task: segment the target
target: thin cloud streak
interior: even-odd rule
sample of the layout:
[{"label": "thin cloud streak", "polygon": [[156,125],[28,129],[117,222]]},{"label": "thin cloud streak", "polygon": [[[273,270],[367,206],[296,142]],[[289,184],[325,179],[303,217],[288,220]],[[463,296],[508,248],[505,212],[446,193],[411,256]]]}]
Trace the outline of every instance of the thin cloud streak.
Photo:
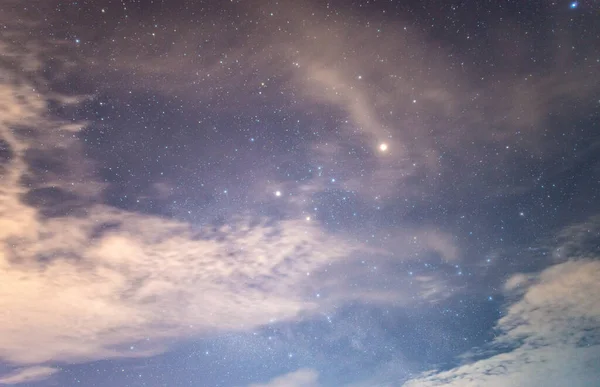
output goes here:
[{"label": "thin cloud streak", "polygon": [[55,368],[42,366],[33,366],[35,367],[20,368],[7,375],[0,376],[0,385],[12,385],[35,382],[41,380],[46,379],[51,376],[58,372],[59,370]]}]

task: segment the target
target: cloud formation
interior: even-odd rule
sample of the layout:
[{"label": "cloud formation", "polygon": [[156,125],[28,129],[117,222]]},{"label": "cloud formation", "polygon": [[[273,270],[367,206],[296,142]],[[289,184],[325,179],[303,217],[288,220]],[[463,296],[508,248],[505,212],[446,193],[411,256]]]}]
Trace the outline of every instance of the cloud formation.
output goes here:
[{"label": "cloud formation", "polygon": [[597,361],[600,356],[600,299],[591,295],[600,294],[600,260],[580,259],[557,264],[543,271],[530,282],[526,276],[518,275],[508,280],[506,290],[508,296],[517,298],[507,309],[506,314],[497,323],[498,334],[488,350],[478,354],[470,354],[466,363],[450,370],[429,372],[404,384],[406,387],[419,386],[530,386],[590,386],[596,384],[600,377]]},{"label": "cloud formation", "polygon": [[58,372],[58,369],[49,367],[41,366],[33,366],[35,367],[20,368],[6,375],[0,376],[0,385],[10,385],[34,382],[45,379],[49,377]]},{"label": "cloud formation", "polygon": [[252,384],[248,387],[319,387],[318,378],[318,373],[311,369],[301,369],[296,371],[280,376],[274,378],[268,382],[263,384]]},{"label": "cloud formation", "polygon": [[[245,331],[351,300],[398,306],[419,301],[436,301],[454,295],[443,270],[397,276],[404,261],[417,261],[428,255],[439,257],[444,267],[464,258],[456,237],[443,229],[394,223],[396,228],[372,232],[365,227],[351,237],[325,232],[320,223],[287,217],[277,221],[243,212],[219,225],[200,225],[122,210],[101,204],[105,183],[96,178],[93,164],[82,153],[79,138],[87,123],[55,118],[51,110],[81,104],[88,96],[66,96],[48,89],[42,76],[49,57],[67,67],[76,65],[61,49],[70,42],[36,42],[32,34],[9,30],[0,46],[4,67],[0,79],[0,339],[0,359],[16,366],[33,365],[0,378],[5,384],[30,381],[54,374],[55,369],[39,365],[121,357],[149,356],[165,351],[167,342],[225,331]],[[86,52],[91,78],[110,70],[115,77],[134,80],[124,88],[157,91],[169,96],[186,95],[190,88],[217,115],[264,105],[264,96],[287,103],[286,110],[327,111],[312,122],[305,143],[307,156],[324,170],[303,182],[254,179],[255,189],[268,197],[287,183],[298,187],[287,203],[312,212],[316,194],[353,194],[379,208],[392,201],[406,205],[391,216],[399,219],[412,208],[409,197],[429,200],[423,186],[454,190],[456,181],[445,185],[441,157],[454,156],[453,168],[482,162],[479,145],[513,138],[502,131],[508,127],[527,134],[543,129],[548,114],[566,98],[587,99],[598,85],[591,67],[577,61],[572,67],[570,50],[558,49],[556,63],[542,76],[531,76],[518,69],[526,58],[515,55],[509,80],[501,70],[489,70],[494,81],[481,84],[468,73],[474,69],[451,52],[434,48],[428,35],[401,25],[353,29],[339,20],[324,20],[309,7],[276,9],[273,23],[245,25],[231,35],[207,23],[197,23],[218,48],[233,35],[248,37],[231,43],[229,52],[203,52],[201,60],[186,44],[201,30],[178,23],[187,32],[165,29],[138,39],[103,39],[89,44],[96,52]],[[582,296],[598,284],[596,260],[564,262],[538,276],[516,275],[507,282],[507,295],[521,295],[498,323],[499,336],[493,343],[511,350],[467,363],[456,369],[424,375],[418,383],[462,383],[467,379],[506,384],[531,382],[541,368],[576,359],[570,370],[584,368],[597,353],[598,305]],[[301,370],[273,380],[267,385],[317,385],[317,373]],[[109,38],[135,35],[140,31],[117,26]],[[154,189],[166,198],[173,186],[153,181]],[[485,158],[492,163],[506,157],[486,150]],[[354,253],[368,251],[367,264],[351,258]],[[390,149],[378,154],[377,146],[384,139]],[[552,375],[552,381],[564,378],[547,369],[539,375]],[[335,275],[318,276],[329,268],[340,269]],[[222,103],[225,95],[234,89],[238,94]],[[479,126],[491,124],[494,130],[481,131]],[[525,79],[515,81],[512,73],[523,74]],[[319,301],[314,295],[316,286],[321,289]]]},{"label": "cloud formation", "polygon": [[[382,254],[385,250],[323,232],[318,222],[308,222],[303,218],[273,222],[259,216],[240,214],[219,225],[193,225],[185,222],[116,209],[102,204],[100,199],[104,186],[93,174],[93,165],[83,156],[78,137],[86,122],[64,121],[50,114],[51,107],[77,105],[89,97],[58,94],[47,88],[41,72],[48,57],[59,58],[68,66],[73,66],[67,55],[63,56],[35,40],[14,44],[27,38],[12,29],[15,40],[2,42],[2,54],[16,64],[5,68],[0,84],[0,137],[2,141],[2,183],[0,192],[0,359],[14,365],[31,365],[153,355],[166,350],[165,342],[223,331],[249,330],[276,321],[289,319],[320,307],[312,292],[311,275],[358,251]],[[353,299],[397,302],[401,294],[391,288],[383,292],[355,289],[345,294],[345,283],[337,281],[328,291],[331,304]],[[409,251],[438,251],[448,259],[455,259],[457,251],[448,236],[435,231],[417,230],[416,234],[424,238]],[[54,368],[34,366],[3,377],[5,383],[31,380],[56,373]],[[310,382],[312,375],[302,371],[291,376]]]},{"label": "cloud formation", "polygon": [[[600,84],[594,74],[596,68],[584,59],[598,47],[578,47],[577,53],[570,48],[581,38],[570,28],[551,27],[552,33],[546,34],[546,28],[524,32],[513,16],[502,17],[489,26],[489,35],[475,39],[448,31],[443,36],[449,40],[436,39],[434,31],[418,28],[408,19],[403,24],[401,16],[393,24],[374,16],[359,29],[352,22],[356,16],[338,9],[333,14],[323,5],[283,1],[264,7],[249,7],[244,3],[232,5],[232,12],[246,15],[246,20],[262,21],[241,23],[231,30],[223,30],[209,23],[200,30],[189,21],[179,21],[180,30],[159,29],[152,39],[121,39],[138,33],[123,26],[110,31],[99,51],[109,53],[98,61],[101,72],[108,64],[118,72],[137,75],[132,87],[158,89],[168,95],[190,94],[226,109],[254,107],[259,111],[265,98],[272,97],[288,101],[285,108],[290,111],[308,111],[316,138],[310,157],[320,161],[329,169],[359,172],[337,178],[340,186],[368,197],[380,196],[390,201],[423,194],[423,187],[444,187],[445,177],[458,167],[484,162],[509,168],[514,154],[505,149],[521,148],[540,157],[550,157],[558,147],[538,135],[548,127],[550,114],[563,115],[562,101],[585,100],[593,95]],[[540,44],[548,47],[550,60],[544,71],[534,70],[531,53]],[[503,188],[506,170],[489,168],[486,183]],[[489,46],[490,52],[485,64],[474,63],[468,51],[481,49],[477,42]],[[196,40],[201,35],[217,49],[200,46],[201,58],[187,42]],[[452,48],[455,40],[473,40],[466,53]],[[221,97],[234,91],[240,98],[228,99],[227,107],[219,103]],[[381,141],[390,145],[385,158],[376,150]],[[454,162],[451,170],[439,160],[450,156]],[[569,109],[580,110],[590,106],[574,103]],[[506,43],[519,41],[519,47],[508,47]],[[226,40],[226,54],[218,47]],[[465,187],[471,181],[464,175]],[[320,187],[322,182],[310,181]],[[561,18],[557,23],[569,23]]]},{"label": "cloud formation", "polygon": [[188,224],[114,209],[100,205],[88,206],[83,214],[46,218],[35,208],[22,202],[21,197],[28,189],[19,183],[28,170],[22,156],[33,146],[28,138],[15,138],[10,126],[18,122],[34,123],[44,128],[45,100],[37,91],[5,82],[0,87],[3,107],[1,134],[15,155],[7,164],[1,192],[0,243],[0,272],[3,279],[0,290],[0,358],[16,364],[32,364],[50,361],[78,361],[119,356],[145,356],[162,350],[161,339],[191,336],[216,330],[247,329],[276,320],[289,318],[316,305],[303,299],[298,281],[306,278],[306,274],[353,251],[353,244],[322,234],[316,225],[300,220],[283,221],[275,224],[259,219],[240,217],[225,225],[195,229]]},{"label": "cloud formation", "polygon": [[[0,359],[15,365],[31,365],[56,362],[77,362],[105,358],[148,356],[165,350],[164,341],[202,335],[212,332],[250,329],[271,322],[292,318],[317,306],[312,297],[306,298],[304,284],[308,274],[353,252],[359,245],[322,232],[317,224],[300,219],[272,222],[260,217],[240,214],[221,225],[194,226],[188,223],[116,209],[98,203],[94,199],[103,188],[89,174],[75,136],[86,124],[60,121],[49,113],[50,105],[77,103],[82,99],[54,94],[35,81],[46,54],[34,42],[25,50],[5,42],[2,51],[18,65],[6,68],[0,81],[0,134],[3,150],[0,194]],[[1,378],[4,384],[30,381],[51,375],[56,369],[39,366],[18,370]],[[78,206],[51,211],[64,204],[64,196],[87,199]],[[63,156],[49,157],[58,151]]]},{"label": "cloud formation", "polygon": [[[197,226],[184,222],[115,209],[98,203],[104,185],[97,182],[79,147],[77,135],[85,126],[84,122],[66,122],[49,115],[50,104],[70,105],[80,103],[84,98],[56,94],[27,79],[36,77],[46,54],[36,46],[26,53],[15,53],[9,44],[2,49],[17,62],[28,61],[31,72],[26,78],[19,69],[7,70],[0,84],[0,132],[5,150],[0,193],[0,359],[16,365],[31,365],[58,362],[78,362],[105,358],[150,356],[166,350],[165,341],[204,335],[213,332],[252,329],[274,321],[289,319],[319,306],[311,293],[310,275],[360,250],[383,251],[324,232],[317,222],[308,222],[302,218],[273,222],[257,216],[240,214],[221,225]],[[445,235],[423,229],[424,242],[413,251],[436,250],[450,259],[456,259],[456,249]],[[393,289],[382,294],[356,290],[344,296],[344,283],[338,283],[329,296],[336,302],[352,299],[396,301],[400,295]]]}]

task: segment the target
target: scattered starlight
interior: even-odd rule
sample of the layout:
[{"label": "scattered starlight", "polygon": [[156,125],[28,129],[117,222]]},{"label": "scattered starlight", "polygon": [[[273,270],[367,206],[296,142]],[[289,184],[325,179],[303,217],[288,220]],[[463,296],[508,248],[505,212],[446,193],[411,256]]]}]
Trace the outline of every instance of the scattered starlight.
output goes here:
[{"label": "scattered starlight", "polygon": [[[88,385],[291,385],[296,381],[327,387],[380,384],[377,373],[412,386],[472,378],[490,386],[498,375],[480,370],[501,369],[504,384],[511,385],[511,366],[522,374],[543,375],[536,366],[560,371],[560,362],[552,363],[555,342],[568,349],[575,370],[580,345],[589,358],[600,350],[596,343],[572,340],[586,335],[579,322],[593,320],[598,238],[597,170],[595,117],[600,86],[591,80],[600,61],[591,0],[535,7],[525,2],[462,5],[412,2],[395,7],[372,1],[334,3],[302,0],[208,2],[36,2],[35,6],[5,7],[0,14],[0,49],[9,60],[0,61],[2,110],[0,117],[0,240],[0,279],[0,306],[8,318],[0,319],[0,384],[49,378],[65,387]],[[481,366],[433,371],[437,363],[454,364],[479,347]],[[412,382],[400,363],[409,358],[430,383]],[[523,344],[542,342],[545,366],[535,359],[540,350]],[[45,344],[41,354],[31,350],[31,340]],[[360,371],[347,373],[348,364],[364,364]],[[511,361],[519,357],[533,360],[525,365]],[[137,358],[155,352],[159,360]],[[66,298],[75,308],[60,307]],[[444,350],[435,352],[441,336]],[[497,319],[500,308],[508,319]],[[532,338],[516,337],[521,330]]]}]

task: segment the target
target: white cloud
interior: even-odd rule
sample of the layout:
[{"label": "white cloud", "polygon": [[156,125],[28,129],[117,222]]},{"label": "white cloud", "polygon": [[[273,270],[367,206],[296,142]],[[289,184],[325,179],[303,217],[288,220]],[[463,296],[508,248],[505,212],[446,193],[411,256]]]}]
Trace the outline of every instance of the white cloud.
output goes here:
[{"label": "white cloud", "polygon": [[[64,149],[71,159],[65,160],[70,173],[54,176],[48,172],[37,188],[57,188],[88,198],[95,198],[103,188],[90,175],[73,133],[85,127],[85,123],[63,122],[50,116],[47,111],[50,99],[68,104],[77,103],[80,98],[54,94],[33,82],[46,55],[39,45],[19,46],[4,44],[0,49],[16,61],[31,62],[6,71],[0,81],[0,136],[10,148],[12,156],[3,166],[0,192],[0,360],[16,365],[30,365],[112,358],[148,356],[165,351],[164,342],[222,331],[252,329],[275,320],[293,319],[302,312],[310,311],[318,307],[313,293],[307,294],[314,273],[358,250],[367,250],[365,246],[322,231],[317,222],[306,222],[304,217],[272,223],[241,215],[218,228],[207,226],[198,230],[190,224],[116,209],[97,204],[86,205],[84,211],[53,218],[41,216],[39,209],[22,201],[30,188],[22,184],[23,177],[32,172],[25,156],[33,150]],[[392,290],[383,293],[359,291],[347,292],[340,284],[327,295],[334,301],[353,299],[390,301],[400,296]],[[424,244],[436,250],[443,249],[451,260],[456,253],[443,235],[433,234]],[[15,128],[25,126],[29,134],[18,133]],[[30,69],[27,77],[22,77],[22,68]],[[24,36],[15,36],[16,43]]]},{"label": "white cloud", "polygon": [[14,371],[7,375],[0,376],[0,385],[12,385],[33,382],[48,378],[50,376],[58,372],[58,369],[49,367],[41,366],[32,366],[34,367],[21,368]]},{"label": "white cloud", "polygon": [[[11,157],[2,164],[0,194],[0,360],[17,366],[123,357],[149,356],[165,350],[164,342],[222,331],[251,329],[274,320],[285,320],[316,307],[313,297],[305,297],[306,274],[348,255],[356,248],[356,244],[322,232],[317,224],[300,219],[268,223],[264,220],[241,215],[216,228],[208,226],[197,229],[186,223],[124,211],[97,204],[89,205],[80,213],[51,218],[42,216],[36,207],[24,203],[23,196],[29,189],[21,180],[31,171],[24,155],[32,149],[68,149],[68,167],[80,172],[42,180],[39,187],[67,190],[88,197],[94,197],[103,187],[86,177],[85,159],[79,155],[74,132],[83,126],[54,120],[47,112],[50,99],[72,104],[80,99],[54,95],[33,82],[44,55],[36,46],[23,53],[6,43],[0,49],[16,61],[32,62],[5,71],[0,79],[0,137],[10,149]],[[52,368],[30,367],[2,377],[4,383],[44,377],[56,371]],[[30,133],[20,133],[14,128],[27,126]],[[24,78],[21,72],[24,67],[33,72]]]},{"label": "white cloud", "polygon": [[[40,217],[36,209],[23,203],[20,196],[28,190],[18,182],[29,169],[22,156],[34,144],[29,138],[16,136],[10,128],[17,123],[33,124],[41,137],[51,127],[58,128],[55,135],[60,136],[60,123],[45,121],[46,100],[40,91],[22,85],[18,87],[10,79],[0,84],[0,105],[3,111],[0,123],[0,133],[15,154],[7,165],[0,194],[0,358],[15,364],[37,364],[50,361],[79,361],[120,356],[147,356],[163,350],[161,339],[187,337],[217,330],[249,329],[276,320],[291,318],[301,311],[309,310],[316,305],[304,299],[301,281],[306,280],[306,274],[338,258],[344,257],[355,248],[354,244],[322,233],[317,225],[300,219],[270,224],[241,216],[220,228],[195,230],[189,224],[114,209],[99,205],[87,207],[85,215],[54,218]],[[68,181],[51,185],[71,187]]]},{"label": "white cloud", "polygon": [[309,369],[301,369],[296,371],[280,376],[274,378],[268,382],[263,384],[251,384],[250,387],[319,387],[318,378],[318,374],[315,370]]},{"label": "white cloud", "polygon": [[[331,240],[303,221],[282,222],[276,226],[261,224],[251,226],[244,219],[214,231],[195,233],[185,224],[98,207],[91,210],[88,217],[81,219],[68,218],[27,222],[27,232],[11,231],[4,220],[0,222],[0,239],[4,242],[0,251],[0,271],[3,281],[0,292],[0,357],[18,363],[34,363],[55,360],[76,360],[128,355],[152,354],[157,348],[147,342],[137,350],[122,351],[118,346],[138,341],[187,336],[222,329],[249,329],[276,319],[291,318],[301,311],[310,309],[316,305],[303,299],[300,279],[306,279],[306,274],[331,260],[349,253],[349,244]],[[120,226],[95,238],[99,226],[118,221]],[[20,214],[12,213],[8,221],[20,218]],[[40,262],[40,256],[47,257],[45,262]]]},{"label": "white cloud", "polygon": [[[13,156],[0,173],[0,332],[0,360],[22,365],[128,356],[148,356],[164,350],[162,343],[165,339],[180,339],[221,330],[245,330],[276,320],[293,318],[299,313],[316,307],[314,297],[306,298],[303,292],[307,272],[316,271],[362,247],[341,238],[324,233],[314,221],[290,220],[272,224],[242,216],[217,229],[194,230],[189,224],[114,209],[99,205],[88,206],[85,213],[50,219],[41,217],[37,209],[22,202],[22,195],[28,191],[20,182],[29,171],[24,156],[29,149],[67,148],[70,154],[77,154],[74,134],[84,124],[53,121],[47,111],[49,99],[76,104],[80,99],[57,95],[30,81],[43,66],[45,44],[18,41],[24,37],[16,33],[0,43],[0,53],[17,64],[15,69],[5,69],[0,80],[0,136],[10,146]],[[291,78],[307,86],[306,96],[313,104],[317,95],[325,103],[345,110],[357,132],[377,138],[388,134],[376,105],[387,107],[413,85],[402,80],[388,93],[375,93],[364,85],[355,85],[353,68],[362,66],[369,55],[361,55],[344,68],[333,60],[341,53],[326,54],[307,50],[306,56],[288,58],[302,62],[302,68]],[[371,195],[411,175],[413,160],[404,159],[402,139],[389,140],[391,157],[376,161],[376,169],[359,186],[356,180],[343,181],[348,187],[363,188]],[[84,158],[69,161],[74,173],[45,177],[44,186],[62,188],[90,197],[96,196],[103,186],[87,178]],[[407,250],[414,255],[425,249],[435,250],[449,262],[459,258],[460,252],[449,235],[424,231],[416,247],[408,244]],[[450,111],[461,108],[450,106],[455,94],[437,89],[444,79],[426,85],[419,102],[428,99]],[[362,289],[353,297],[387,301],[398,298],[396,293],[365,293]],[[417,279],[427,285],[424,294],[432,298],[441,292],[428,277]],[[50,368],[32,367],[20,374],[40,377],[50,374]],[[403,122],[410,136],[424,128],[422,121]],[[379,70],[364,77],[379,76],[401,66],[387,63]],[[22,124],[32,128],[35,138],[18,134],[14,129]],[[294,377],[316,382],[316,375],[307,370]],[[170,60],[161,70],[185,75],[189,71],[174,71]],[[161,68],[150,61],[136,61],[136,67],[146,64],[154,71]],[[525,324],[518,324],[524,335],[537,336]],[[420,61],[408,61],[404,67],[420,68]],[[506,330],[505,336],[510,342],[517,331]],[[338,47],[335,40],[322,47]],[[14,374],[0,380],[17,380]],[[20,71],[28,72],[28,78],[20,77]],[[340,50],[351,43],[343,41]],[[314,82],[304,83],[308,76]]]},{"label": "white cloud", "polygon": [[[228,37],[228,57],[224,59],[218,51],[203,53],[206,77],[199,77],[196,60],[186,43],[195,32],[195,26],[183,24],[175,32],[163,32],[156,40],[169,43],[159,56],[144,43],[122,37],[138,34],[133,27],[122,27],[115,32],[125,44],[117,44],[110,38],[100,49],[109,54],[95,59],[98,71],[104,73],[106,66],[132,74],[132,87],[150,88],[179,96],[188,93],[195,98],[204,90],[203,99],[212,98],[210,83],[217,81],[222,87],[247,94],[242,100],[231,99],[227,108],[235,111],[242,104],[262,104],[262,95],[253,92],[263,80],[257,79],[253,69],[260,67],[265,74],[278,73],[284,90],[294,90],[290,109],[323,107],[328,112],[335,108],[343,120],[335,124],[338,135],[328,135],[315,124],[315,133],[321,134],[314,145],[353,143],[354,149],[374,149],[361,158],[343,149],[333,157],[317,152],[310,157],[328,159],[326,166],[339,170],[344,163],[348,170],[360,171],[360,178],[348,177],[339,178],[339,185],[368,197],[379,195],[389,200],[423,195],[417,180],[430,184],[445,184],[446,169],[441,161],[449,154],[456,158],[451,170],[470,165],[482,151],[481,158],[501,163],[512,158],[510,151],[491,156],[484,146],[501,141],[512,144],[515,130],[521,133],[516,147],[525,146],[528,152],[543,147],[545,155],[552,155],[555,145],[545,142],[541,145],[540,131],[547,130],[548,112],[557,112],[564,98],[584,101],[593,95],[599,84],[593,68],[581,59],[594,52],[595,47],[579,47],[580,51],[567,50],[575,38],[565,29],[552,32],[552,56],[557,59],[545,71],[529,73],[530,52],[516,52],[505,56],[507,36],[520,39],[523,47],[535,46],[538,34],[523,34],[517,21],[509,18],[494,26],[496,44],[490,48],[490,57],[502,58],[502,62],[486,68],[486,78],[472,76],[483,69],[473,63],[458,61],[456,53],[439,42],[433,42],[417,28],[411,28],[411,15],[404,24],[400,14],[396,23],[384,23],[384,33],[375,28],[358,29],[319,15],[326,14],[319,8],[287,2],[270,21],[276,29],[285,20],[287,34],[274,34],[266,39],[261,32],[249,28],[246,33]],[[203,27],[203,33],[218,40],[225,39],[224,32],[216,27]],[[240,11],[258,17],[261,8],[239,2]],[[390,146],[383,158],[374,148],[383,140]],[[229,70],[231,65],[243,67],[235,76]],[[505,68],[521,69],[522,73],[505,74]],[[505,183],[499,178],[497,190],[504,192]],[[341,11],[336,18],[354,17]],[[462,186],[460,181],[451,184]]]},{"label": "white cloud", "polygon": [[432,371],[408,382],[405,386],[534,386],[595,386],[600,380],[600,369],[597,362],[600,357],[600,298],[594,295],[600,294],[600,261],[582,259],[562,263],[548,268],[532,279],[519,275],[508,280],[507,289],[511,291],[531,280],[531,284],[523,292],[522,296],[509,306],[505,316],[498,321],[497,327],[499,334],[493,343],[495,348],[509,348],[507,351],[476,360],[446,371]]}]

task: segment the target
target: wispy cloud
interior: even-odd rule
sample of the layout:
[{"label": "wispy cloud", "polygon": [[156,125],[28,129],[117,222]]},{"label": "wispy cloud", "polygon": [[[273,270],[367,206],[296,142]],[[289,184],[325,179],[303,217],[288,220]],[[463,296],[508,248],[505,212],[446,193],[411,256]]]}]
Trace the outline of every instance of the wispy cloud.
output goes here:
[{"label": "wispy cloud", "polygon": [[[99,203],[104,184],[95,178],[90,160],[82,155],[78,136],[87,123],[60,120],[49,113],[49,106],[78,104],[89,96],[65,96],[48,89],[40,73],[48,57],[73,67],[68,55],[54,52],[66,42],[37,42],[27,30],[10,27],[0,43],[0,53],[6,60],[0,80],[0,334],[0,359],[16,366],[33,365],[0,378],[3,384],[31,381],[52,375],[57,370],[40,364],[155,355],[167,349],[165,343],[222,331],[247,331],[275,321],[290,320],[328,303],[314,297],[315,280],[328,294],[329,302],[339,304],[350,299],[403,306],[405,292],[391,269],[367,287],[364,272],[435,253],[446,263],[461,260],[461,251],[453,234],[437,229],[408,225],[401,231],[382,230],[388,236],[369,234],[380,245],[375,250],[360,232],[349,238],[327,232],[317,223],[301,218],[275,221],[243,212],[219,225],[198,225],[113,208]],[[323,138],[307,147],[308,156],[336,175],[338,187],[374,201],[398,200],[421,193],[420,184],[438,184],[443,174],[438,163],[442,147],[459,151],[465,138],[476,150],[477,144],[463,128],[474,123],[490,122],[539,128],[558,100],[566,95],[585,99],[598,83],[579,88],[582,78],[594,73],[572,69],[563,85],[563,67],[550,70],[545,78],[515,82],[498,82],[486,96],[445,51],[427,50],[422,36],[397,26],[396,34],[380,34],[375,27],[356,32],[345,27],[321,28],[327,23],[315,16],[306,26],[296,22],[302,18],[280,13],[276,19],[291,17],[288,27],[298,33],[268,34],[269,38],[260,39],[262,28],[249,27],[248,41],[237,42],[228,54],[213,52],[205,62],[191,62],[183,44],[171,44],[178,32],[168,32],[154,40],[166,43],[170,55],[158,55],[159,49],[140,40],[94,47],[112,52],[106,59],[94,54],[88,62],[129,75],[143,88],[184,95],[190,85],[205,92],[207,101],[220,94],[207,85],[218,82],[220,90],[241,92],[223,110],[237,108],[236,101],[251,104],[270,92],[290,102],[290,109],[335,109],[327,124],[339,123],[334,130],[323,130]],[[568,360],[562,356],[587,360],[598,353],[597,338],[579,337],[577,332],[591,332],[598,319],[598,304],[582,296],[598,288],[598,263],[590,259],[563,263],[536,276],[512,277],[507,292],[524,289],[497,326],[501,333],[494,344],[516,347],[510,351],[422,377],[419,382],[432,384],[469,378],[530,377],[535,367]],[[437,273],[426,273],[404,281],[421,300],[440,300],[448,293]],[[329,189],[332,176],[318,176],[304,181],[290,201],[302,208],[314,209],[311,197]],[[358,251],[385,256],[359,268],[346,264],[342,275],[323,277],[317,275]],[[317,372],[301,370],[271,381],[269,385],[317,385]],[[265,197],[286,183],[256,179],[255,184]],[[375,51],[397,46],[406,51],[379,58]],[[385,140],[389,147],[387,154],[377,153],[378,142]],[[167,184],[155,183],[154,189],[166,196]],[[281,68],[279,79],[269,79],[269,71]],[[499,137],[482,133],[483,141]],[[489,114],[487,106],[501,106]],[[118,34],[131,34],[125,26]],[[205,34],[217,38],[216,29]],[[574,322],[561,316],[575,316]]]},{"label": "wispy cloud", "polygon": [[[181,34],[193,35],[196,27],[183,22],[179,31],[163,31],[149,41],[130,39],[123,45],[121,37],[136,34],[125,27],[115,29],[116,40],[108,39],[104,48],[112,54],[96,60],[102,72],[107,64],[118,71],[137,75],[134,87],[149,87],[180,96],[188,90],[197,99],[199,90],[207,91],[204,99],[220,98],[220,93],[208,92],[215,81],[224,94],[234,91],[245,98],[229,99],[226,109],[236,109],[239,102],[260,107],[265,96],[275,96],[289,102],[285,109],[327,113],[332,118],[310,123],[319,135],[318,145],[328,140],[335,148],[324,155],[320,149],[310,156],[327,162],[327,167],[340,169],[343,164],[358,174],[339,178],[340,185],[369,197],[382,195],[391,200],[424,193],[417,182],[438,185],[452,172],[441,165],[440,157],[452,155],[452,170],[477,163],[510,164],[514,148],[521,148],[540,157],[551,155],[557,145],[538,136],[550,125],[550,114],[561,116],[563,100],[584,101],[594,94],[600,84],[594,75],[599,66],[588,59],[597,47],[573,47],[579,38],[568,33],[569,28],[551,28],[552,33],[526,33],[515,19],[507,17],[492,28],[486,41],[494,60],[484,64],[473,63],[468,57],[416,28],[410,22],[389,24],[375,17],[361,28],[348,27],[353,16],[337,9],[334,15],[316,6],[298,5],[292,2],[280,2],[271,8],[272,16],[260,23],[247,23],[229,31],[203,25],[202,35],[212,42],[227,41],[227,53],[202,47],[202,59],[198,58]],[[541,41],[554,59],[542,71],[533,69],[531,52]],[[258,18],[265,9],[239,4],[240,10]],[[503,189],[501,167],[489,182]],[[386,158],[377,153],[377,145],[384,141],[390,146]],[[355,154],[347,152],[349,144],[365,153],[358,164]],[[590,109],[588,102],[572,105],[568,110]],[[494,151],[499,143],[512,151]],[[508,47],[506,43],[519,41],[519,47]],[[320,131],[321,124],[332,129]],[[566,17],[556,23],[568,23]]]},{"label": "wispy cloud", "polygon": [[[168,342],[224,331],[246,331],[277,321],[284,321],[333,303],[355,300],[397,303],[404,291],[400,289],[373,290],[365,288],[348,291],[349,283],[338,283],[320,300],[313,293],[319,272],[359,251],[390,257],[383,248],[325,232],[318,222],[308,221],[303,217],[275,221],[245,213],[230,218],[222,225],[198,225],[117,209],[101,204],[100,198],[104,186],[93,174],[94,167],[81,151],[78,135],[86,126],[85,122],[64,121],[50,114],[49,106],[78,104],[89,96],[61,95],[47,89],[39,72],[49,55],[44,45],[13,29],[14,41],[1,45],[2,53],[19,65],[7,67],[0,81],[0,133],[3,149],[0,195],[0,359],[16,366],[74,362],[109,358],[149,356],[166,351]],[[418,230],[419,242],[410,251],[436,251],[449,260],[456,259],[457,251],[449,236],[438,232]],[[41,378],[55,369],[34,367],[21,372],[21,378]],[[11,373],[4,380],[18,380]],[[411,243],[405,234],[401,242]]]},{"label": "wispy cloud", "polygon": [[587,259],[569,261],[550,267],[528,281],[526,276],[520,275],[512,277],[507,283],[508,297],[518,297],[507,308],[506,314],[497,323],[498,334],[487,351],[480,354],[469,354],[464,364],[449,370],[429,372],[405,383],[405,386],[524,386],[588,386],[597,384],[600,376],[596,361],[600,356],[600,299],[589,295],[600,294],[600,261]]},{"label": "wispy cloud", "polygon": [[33,366],[35,367],[20,368],[6,375],[0,376],[0,385],[11,385],[34,382],[45,379],[49,377],[58,372],[58,369],[49,367],[41,366]]},{"label": "wispy cloud", "polygon": [[[55,362],[78,362],[102,358],[149,356],[165,350],[164,341],[182,339],[212,332],[250,329],[270,322],[294,318],[298,313],[316,308],[313,297],[306,297],[304,284],[308,273],[352,253],[358,244],[322,232],[318,225],[301,219],[272,222],[260,217],[240,214],[219,226],[200,226],[111,208],[89,200],[79,209],[47,214],[44,209],[63,205],[64,195],[93,199],[103,189],[87,171],[75,135],[86,123],[64,122],[51,116],[48,111],[50,103],[77,103],[79,98],[57,95],[37,84],[35,78],[46,53],[33,45],[25,53],[6,43],[2,48],[15,62],[29,64],[30,74],[23,74],[24,65],[6,69],[0,81],[0,134],[7,157],[3,158],[0,195],[0,359],[16,365],[31,365]],[[57,371],[51,368],[33,367],[2,377],[4,384],[43,378]],[[50,160],[46,153],[65,150],[62,157]],[[32,154],[46,154],[42,163],[31,160]],[[60,175],[52,175],[57,162],[63,170]],[[44,178],[35,179],[36,168],[42,168]]]},{"label": "wispy cloud", "polygon": [[248,387],[317,387],[321,384],[318,383],[318,372],[311,369],[302,369],[276,377],[266,383],[252,384]]}]

